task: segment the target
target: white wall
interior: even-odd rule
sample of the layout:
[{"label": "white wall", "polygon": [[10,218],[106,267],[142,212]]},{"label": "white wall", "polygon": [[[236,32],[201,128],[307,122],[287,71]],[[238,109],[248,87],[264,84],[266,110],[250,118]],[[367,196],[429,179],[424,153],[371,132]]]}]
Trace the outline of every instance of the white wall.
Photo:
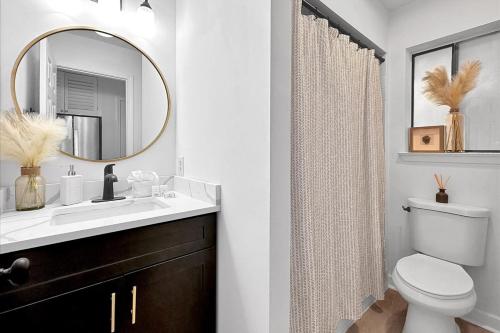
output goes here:
[{"label": "white wall", "polygon": [[420,0],[403,7],[391,13],[389,32],[389,44],[387,62],[388,69],[386,117],[386,144],[388,183],[386,223],[387,271],[390,273],[398,259],[411,253],[407,215],[401,208],[408,197],[420,197],[432,199],[436,191],[432,175],[436,172],[451,176],[449,191],[451,201],[491,208],[492,212],[488,238],[486,264],[478,268],[467,268],[475,283],[478,299],[475,311],[470,315],[469,319],[500,329],[500,167],[496,165],[484,165],[429,163],[409,163],[398,160],[398,152],[407,151],[407,130],[410,125],[411,89],[411,61],[408,49],[421,44],[438,39],[500,19],[500,1],[496,0],[471,1],[467,0]]},{"label": "white wall", "polygon": [[219,333],[269,333],[269,256],[270,220],[269,215],[270,189],[270,46],[271,4],[269,0],[211,0],[183,0],[177,2],[177,106],[179,110],[177,125],[177,154],[184,157],[186,177],[194,177],[221,184],[222,188],[222,212],[218,215],[217,254],[217,324]]},{"label": "white wall", "polygon": [[[22,48],[37,36],[52,29],[68,26],[83,25],[92,26],[121,35],[130,40],[150,55],[159,66],[167,80],[172,96],[175,96],[175,0],[161,1],[150,1],[156,16],[156,30],[153,36],[145,37],[138,35],[132,16],[135,12],[138,4],[135,0],[124,0],[124,11],[113,20],[93,8],[88,8],[92,2],[87,0],[66,0],[62,1],[50,0],[1,0],[0,7],[0,109],[9,109],[13,107],[10,95],[10,72],[16,58]],[[167,129],[160,139],[147,151],[134,158],[118,162],[115,171],[119,178],[125,178],[130,171],[137,169],[152,169],[163,175],[175,173],[175,117],[172,117]],[[42,174],[46,177],[48,182],[58,182],[61,175],[66,174],[69,164],[74,164],[77,171],[83,174],[87,180],[101,179],[104,165],[100,163],[79,161],[62,155],[57,158],[42,165]],[[19,174],[19,168],[15,163],[1,161],[0,186],[10,185]],[[78,3],[83,5],[79,10]]]},{"label": "white wall", "polygon": [[290,246],[291,200],[290,192],[291,140],[292,77],[292,44],[293,0],[271,0],[272,17],[271,28],[271,111],[270,126],[271,140],[270,147],[271,151],[270,216],[270,333],[284,333],[289,331],[290,289]]},{"label": "white wall", "polygon": [[387,51],[387,32],[389,15],[386,9],[379,0],[323,0],[322,2],[356,29],[378,46],[386,51]]}]

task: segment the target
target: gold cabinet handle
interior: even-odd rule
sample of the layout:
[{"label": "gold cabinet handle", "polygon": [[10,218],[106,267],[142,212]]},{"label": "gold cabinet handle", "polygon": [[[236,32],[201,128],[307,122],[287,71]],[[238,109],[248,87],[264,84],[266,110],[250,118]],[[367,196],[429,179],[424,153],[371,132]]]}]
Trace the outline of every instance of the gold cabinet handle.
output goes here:
[{"label": "gold cabinet handle", "polygon": [[136,305],[137,291],[137,287],[135,286],[133,286],[132,291],[132,300],[131,319],[131,323],[134,324],[136,323]]},{"label": "gold cabinet handle", "polygon": [[115,315],[116,297],[116,293],[112,293],[111,296],[111,333],[114,333],[115,331]]}]

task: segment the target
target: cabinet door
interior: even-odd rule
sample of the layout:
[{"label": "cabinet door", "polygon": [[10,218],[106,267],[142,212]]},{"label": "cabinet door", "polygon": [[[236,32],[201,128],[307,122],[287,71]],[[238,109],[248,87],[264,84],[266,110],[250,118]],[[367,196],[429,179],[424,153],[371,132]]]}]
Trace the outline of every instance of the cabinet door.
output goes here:
[{"label": "cabinet door", "polygon": [[117,279],[101,283],[51,298],[0,314],[0,331],[7,333],[15,333],[19,332],[26,333],[32,332],[43,333],[86,333],[119,332],[118,303],[123,301],[119,292],[121,279]]},{"label": "cabinet door", "polygon": [[151,332],[160,333],[206,333],[215,332],[215,249],[211,248],[153,266],[130,274],[125,276],[125,283],[129,296],[129,311],[124,311],[129,317],[124,319],[127,327],[126,332],[135,333]]}]

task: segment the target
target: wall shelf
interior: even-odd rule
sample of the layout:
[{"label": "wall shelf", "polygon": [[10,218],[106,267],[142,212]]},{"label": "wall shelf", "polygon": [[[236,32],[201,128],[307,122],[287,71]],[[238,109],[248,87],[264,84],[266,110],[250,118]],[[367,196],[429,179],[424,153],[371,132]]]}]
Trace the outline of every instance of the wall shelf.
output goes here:
[{"label": "wall shelf", "polygon": [[500,153],[483,153],[477,152],[455,153],[429,153],[407,152],[398,152],[399,161],[417,163],[442,163],[465,164],[499,165],[500,165]]}]

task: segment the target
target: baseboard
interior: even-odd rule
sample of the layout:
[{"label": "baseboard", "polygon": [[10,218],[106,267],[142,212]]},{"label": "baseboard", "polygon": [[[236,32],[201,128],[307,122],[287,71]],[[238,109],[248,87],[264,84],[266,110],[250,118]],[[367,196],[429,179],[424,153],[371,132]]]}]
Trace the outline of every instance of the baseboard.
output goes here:
[{"label": "baseboard", "polygon": [[483,311],[475,308],[472,312],[461,318],[467,321],[479,326],[494,333],[500,333],[500,317]]},{"label": "baseboard", "polygon": [[388,288],[395,290],[397,290],[397,289],[394,284],[392,278],[392,273],[388,273],[387,276],[387,282]]},{"label": "baseboard", "polygon": [[[481,327],[494,333],[500,333],[500,317],[475,308],[472,312],[461,318],[471,323]],[[388,288],[392,289],[397,290],[393,282],[392,278],[392,274],[388,273],[387,276],[387,280]]]}]

